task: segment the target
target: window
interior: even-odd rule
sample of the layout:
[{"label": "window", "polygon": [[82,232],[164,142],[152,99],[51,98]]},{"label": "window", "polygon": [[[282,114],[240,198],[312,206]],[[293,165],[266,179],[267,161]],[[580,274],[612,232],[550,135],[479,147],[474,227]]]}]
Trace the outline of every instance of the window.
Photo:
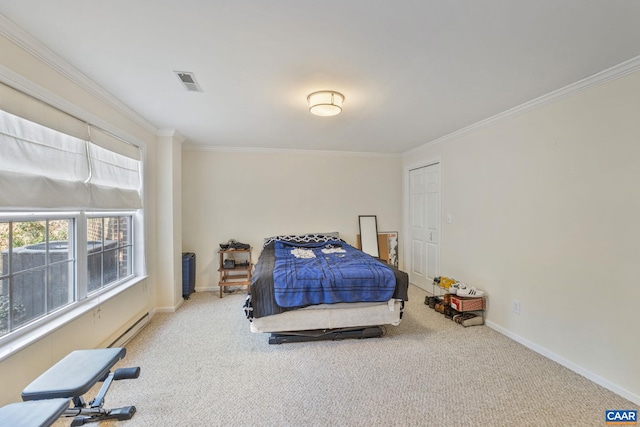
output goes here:
[{"label": "window", "polygon": [[[135,251],[133,236],[134,215],[130,212],[104,214],[78,212],[52,214],[51,213],[0,214],[0,338],[35,322],[75,302],[80,302],[104,289],[116,286],[135,276],[133,259]],[[86,236],[82,236],[76,231],[81,228],[87,228]],[[86,267],[86,275],[80,273],[77,269]]]},{"label": "window", "polygon": [[138,146],[131,144],[109,132],[80,120],[0,83],[0,210],[0,345],[22,336],[27,340],[45,333],[71,316],[83,313],[94,299],[122,289],[144,273],[142,236],[134,232],[142,229],[141,152]]},{"label": "window", "polygon": [[110,216],[108,217],[93,217],[88,219],[87,224],[87,271],[88,279],[87,292],[90,293],[132,276],[132,258],[133,254],[131,236],[132,216]]},{"label": "window", "polygon": [[73,234],[75,219],[71,218],[56,219],[4,221],[0,222],[0,337],[59,309],[75,301],[75,253],[72,243],[70,251],[69,236]]}]

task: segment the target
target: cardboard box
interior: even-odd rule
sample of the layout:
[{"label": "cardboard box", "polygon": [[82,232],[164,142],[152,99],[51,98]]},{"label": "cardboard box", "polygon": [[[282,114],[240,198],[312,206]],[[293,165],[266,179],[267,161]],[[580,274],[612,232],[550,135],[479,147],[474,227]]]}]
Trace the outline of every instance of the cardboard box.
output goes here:
[{"label": "cardboard box", "polygon": [[486,307],[486,302],[484,297],[463,297],[451,295],[451,307],[460,312],[471,311],[484,310]]}]

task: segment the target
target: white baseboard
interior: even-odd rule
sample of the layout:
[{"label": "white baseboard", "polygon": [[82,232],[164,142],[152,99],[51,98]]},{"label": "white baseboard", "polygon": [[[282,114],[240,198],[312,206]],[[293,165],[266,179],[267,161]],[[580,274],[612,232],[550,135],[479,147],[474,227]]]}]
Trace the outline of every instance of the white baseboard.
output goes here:
[{"label": "white baseboard", "polygon": [[[207,287],[196,287],[196,292],[214,292],[218,293],[220,288],[217,286],[209,286]],[[246,285],[239,285],[236,287],[242,287],[246,289]]]},{"label": "white baseboard", "polygon": [[217,286],[209,286],[205,287],[196,287],[195,290],[197,292],[217,292],[219,291],[219,287]]},{"label": "white baseboard", "polygon": [[640,396],[614,384],[607,380],[575,364],[552,352],[547,349],[519,336],[508,330],[490,321],[485,320],[485,324],[492,329],[508,337],[541,355],[555,362],[588,379],[637,405],[640,405]]}]

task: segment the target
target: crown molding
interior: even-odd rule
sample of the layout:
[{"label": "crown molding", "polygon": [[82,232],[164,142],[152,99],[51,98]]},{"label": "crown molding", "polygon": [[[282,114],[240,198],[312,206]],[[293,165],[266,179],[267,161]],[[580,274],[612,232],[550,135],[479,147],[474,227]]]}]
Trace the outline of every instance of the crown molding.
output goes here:
[{"label": "crown molding", "polygon": [[403,155],[410,155],[420,150],[429,146],[450,141],[483,128],[495,122],[540,108],[581,92],[640,70],[640,55],[564,87],[539,97],[508,110],[431,141],[403,153]]},{"label": "crown molding", "polygon": [[186,141],[186,137],[178,132],[177,130],[173,129],[158,129],[156,133],[156,136],[163,137],[169,137],[181,144],[185,142]]},{"label": "crown molding", "polygon": [[64,60],[44,45],[22,29],[2,14],[0,14],[0,34],[68,79],[95,97],[109,106],[127,117],[148,131],[155,134],[158,128],[124,103],[112,95],[76,68]]},{"label": "crown molding", "polygon": [[241,147],[219,146],[192,144],[183,144],[183,150],[188,151],[214,152],[229,153],[246,153],[269,154],[290,154],[309,155],[329,157],[364,157],[387,158],[401,158],[403,154],[395,153],[361,152],[345,151],[315,150],[291,149],[261,148],[255,147]]}]

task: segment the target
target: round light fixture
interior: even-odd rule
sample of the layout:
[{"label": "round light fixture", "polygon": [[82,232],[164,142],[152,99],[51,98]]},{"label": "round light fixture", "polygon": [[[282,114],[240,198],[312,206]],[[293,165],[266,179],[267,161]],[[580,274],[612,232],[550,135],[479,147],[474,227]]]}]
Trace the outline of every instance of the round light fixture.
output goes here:
[{"label": "round light fixture", "polygon": [[320,116],[333,116],[339,114],[342,110],[342,104],[344,100],[344,96],[339,92],[324,90],[326,91],[318,91],[310,94],[307,98],[309,105],[309,110],[312,114]]}]

